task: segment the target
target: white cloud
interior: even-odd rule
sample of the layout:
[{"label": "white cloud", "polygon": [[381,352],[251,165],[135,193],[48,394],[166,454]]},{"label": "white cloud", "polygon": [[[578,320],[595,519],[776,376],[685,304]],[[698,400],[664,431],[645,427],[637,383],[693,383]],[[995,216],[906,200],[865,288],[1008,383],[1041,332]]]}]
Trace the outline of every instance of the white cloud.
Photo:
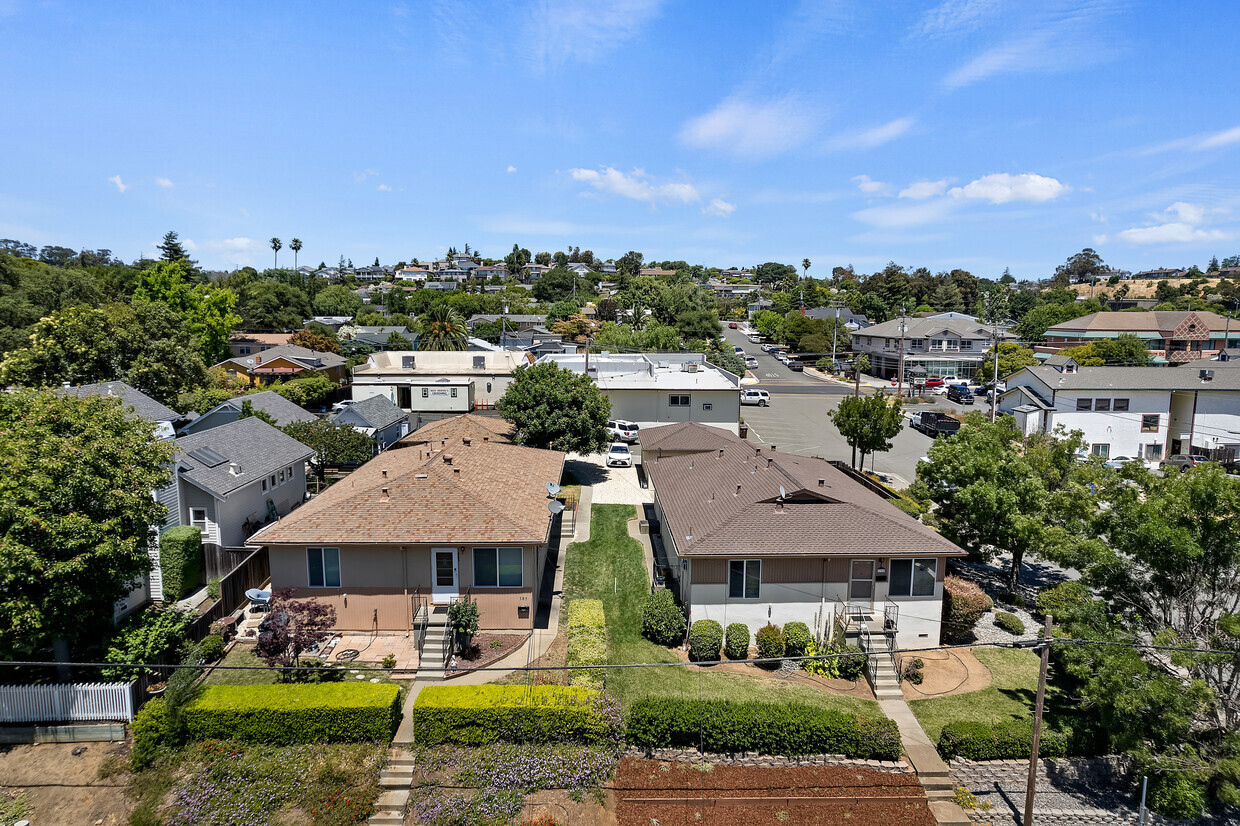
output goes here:
[{"label": "white cloud", "polygon": [[1201,229],[1184,222],[1171,222],[1153,226],[1127,229],[1119,233],[1118,237],[1133,244],[1180,243],[1203,241],[1219,241],[1231,239],[1232,234],[1215,229],[1211,230]]},{"label": "white cloud", "polygon": [[887,143],[905,134],[915,124],[915,119],[911,117],[903,117],[870,129],[850,132],[841,134],[831,139],[826,147],[833,150],[852,149],[864,149],[877,147]]},{"label": "white cloud", "polygon": [[965,186],[952,188],[948,193],[952,198],[986,200],[993,204],[1000,204],[1018,201],[1040,203],[1052,200],[1070,191],[1070,187],[1054,178],[1028,173],[1014,175],[999,173],[985,176],[969,183]]},{"label": "white cloud", "polygon": [[936,181],[923,180],[915,182],[899,192],[898,197],[902,199],[921,200],[941,195],[945,192],[949,183],[949,178]]},{"label": "white cloud", "polygon": [[631,173],[624,173],[612,167],[605,167],[599,170],[576,168],[570,170],[573,179],[588,184],[599,191],[653,204],[662,201],[678,201],[684,203],[691,203],[700,200],[700,194],[692,184],[671,182],[662,184],[651,183],[650,177],[644,170],[635,168]]},{"label": "white cloud", "polygon": [[940,37],[973,30],[987,22],[1001,10],[1002,0],[946,0],[925,13],[915,30],[916,34],[927,37]]},{"label": "white cloud", "polygon": [[889,188],[889,184],[879,181],[873,180],[868,175],[863,174],[855,176],[850,180],[856,184],[858,189],[864,193],[871,194],[884,194]]},{"label": "white cloud", "polygon": [[853,213],[852,217],[862,223],[879,228],[903,228],[938,222],[947,218],[955,207],[954,203],[947,199],[937,199],[913,204],[888,204],[872,207]]},{"label": "white cloud", "polygon": [[269,251],[265,242],[245,237],[236,237],[204,242],[200,247],[206,255],[225,266],[232,267],[239,267],[253,264],[259,255]]},{"label": "white cloud", "polygon": [[1201,151],[1226,147],[1236,143],[1240,142],[1240,125],[1216,133],[1180,138],[1143,148],[1134,150],[1135,155],[1142,156],[1162,153],[1175,150],[1186,150]]},{"label": "white cloud", "polygon": [[535,5],[525,27],[525,37],[521,44],[529,47],[529,57],[539,69],[549,65],[557,66],[571,60],[597,62],[639,35],[644,28],[660,11],[662,0],[543,0]]},{"label": "white cloud", "polygon": [[722,217],[728,217],[735,211],[736,205],[721,198],[713,198],[709,204],[702,208],[702,213]]},{"label": "white cloud", "polygon": [[155,179],[156,185],[163,188],[173,188],[174,184],[170,179],[163,177],[159,177]]},{"label": "white cloud", "polygon": [[120,175],[116,175],[108,178],[107,180],[115,185],[120,193],[124,193],[129,187],[124,184]]},{"label": "white cloud", "polygon": [[378,175],[378,171],[371,169],[366,169],[362,171],[354,173],[354,179],[355,183],[364,183],[367,179]]},{"label": "white cloud", "polygon": [[384,184],[380,184],[376,187],[378,191],[391,192],[392,188],[388,185]]},{"label": "white cloud", "polygon": [[1117,237],[1134,244],[1181,243],[1230,240],[1234,233],[1218,229],[1203,228],[1202,224],[1208,223],[1212,215],[1227,212],[1222,208],[1208,208],[1198,204],[1176,201],[1161,213],[1153,213],[1151,217],[1158,223],[1142,227],[1134,227],[1118,233]]},{"label": "white cloud", "polygon": [[724,100],[711,111],[691,119],[682,128],[678,136],[683,143],[699,149],[710,149],[746,159],[765,159],[781,154],[803,143],[813,131],[818,119],[798,98],[787,96],[782,98],[761,102],[733,97]]},{"label": "white cloud", "polygon": [[511,165],[509,165],[506,171],[509,173],[515,173],[517,170],[515,166]]},{"label": "white cloud", "polygon": [[1208,149],[1226,146],[1240,142],[1240,126],[1239,126],[1208,136],[1200,141],[1196,148],[1201,149]]}]

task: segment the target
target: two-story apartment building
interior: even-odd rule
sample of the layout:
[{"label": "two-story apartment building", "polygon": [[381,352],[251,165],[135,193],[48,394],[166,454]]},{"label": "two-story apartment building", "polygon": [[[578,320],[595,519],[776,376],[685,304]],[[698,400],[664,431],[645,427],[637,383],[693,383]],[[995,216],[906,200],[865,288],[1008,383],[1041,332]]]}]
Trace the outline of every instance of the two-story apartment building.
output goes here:
[{"label": "two-story apartment building", "polygon": [[487,351],[386,351],[372,354],[365,363],[353,369],[352,399],[359,401],[375,396],[383,396],[405,412],[438,414],[470,412],[476,406],[492,406],[506,391],[518,366],[533,362],[526,353],[491,350]]},{"label": "two-story apartment building", "polygon": [[[895,377],[900,368],[902,343],[906,378],[914,368],[924,369],[927,377],[957,376],[963,379],[972,378],[980,367],[986,351],[992,346],[993,328],[970,316],[948,313],[922,318],[914,317],[898,318],[867,327],[850,337],[854,353],[865,353],[870,360],[871,374],[886,378]],[[1012,334],[999,330],[1000,341],[1013,338]]]},{"label": "two-story apartment building", "polygon": [[1072,359],[1060,357],[1054,363],[1023,368],[1005,379],[1007,390],[999,397],[999,411],[1013,415],[1022,431],[1053,433],[1057,426],[1082,432],[1093,455],[1138,457],[1153,462],[1178,453],[1200,452],[1218,458],[1240,455],[1240,370],[1212,368],[1219,362],[1202,361],[1193,366],[1174,370],[1163,367],[1078,366]]},{"label": "two-story apartment building", "polygon": [[587,366],[584,353],[544,354],[537,363],[553,363],[562,368],[589,375],[612,403],[612,417],[635,422],[642,428],[678,422],[696,422],[734,432],[739,432],[740,404],[740,378],[707,362],[703,354],[665,353],[633,354],[589,354]]},{"label": "two-story apartment building", "polygon": [[1153,311],[1149,312],[1099,312],[1051,326],[1046,331],[1046,344],[1039,351],[1053,353],[1063,349],[1087,344],[1100,339],[1116,339],[1122,334],[1133,335],[1145,342],[1152,356],[1160,357],[1173,364],[1180,364],[1204,358],[1211,358],[1220,350],[1230,347],[1240,347],[1240,322],[1232,326],[1227,318],[1208,311]]}]

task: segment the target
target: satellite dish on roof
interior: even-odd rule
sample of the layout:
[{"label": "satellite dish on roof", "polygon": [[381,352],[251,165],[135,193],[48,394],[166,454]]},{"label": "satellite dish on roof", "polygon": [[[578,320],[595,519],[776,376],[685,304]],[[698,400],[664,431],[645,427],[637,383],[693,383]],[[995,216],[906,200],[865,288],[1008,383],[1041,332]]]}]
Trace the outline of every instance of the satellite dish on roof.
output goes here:
[{"label": "satellite dish on roof", "polygon": [[552,515],[560,514],[565,508],[564,504],[556,500],[552,500],[547,503],[547,508]]},{"label": "satellite dish on roof", "polygon": [[548,495],[553,496],[557,494],[561,490],[560,486],[553,482],[546,482],[546,488]]},{"label": "satellite dish on roof", "polygon": [[780,498],[786,498],[786,492],[784,486],[781,485],[779,489],[780,491]]}]

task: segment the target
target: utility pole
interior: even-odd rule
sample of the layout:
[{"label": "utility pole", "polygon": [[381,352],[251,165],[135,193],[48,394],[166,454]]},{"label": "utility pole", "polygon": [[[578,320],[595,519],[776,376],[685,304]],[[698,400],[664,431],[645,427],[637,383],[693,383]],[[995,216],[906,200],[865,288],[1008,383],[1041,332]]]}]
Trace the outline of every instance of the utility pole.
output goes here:
[{"label": "utility pole", "polygon": [[836,350],[838,330],[840,311],[840,309],[837,305],[835,315],[835,325],[833,328],[832,363],[831,367],[833,375],[835,373],[836,357]]},{"label": "utility pole", "polygon": [[998,374],[998,336],[997,315],[993,312],[990,300],[990,294],[988,290],[984,294],[985,312],[992,324],[992,345],[994,353],[994,359],[992,375],[992,387],[990,393],[991,408],[990,413],[990,422],[994,423],[996,419]]},{"label": "utility pole", "polygon": [[899,357],[897,379],[897,397],[902,397],[904,393],[904,374],[905,338],[906,326],[905,322],[906,304],[902,302],[899,329],[900,333],[899,348]]},{"label": "utility pole", "polygon": [[1034,801],[1036,785],[1039,748],[1042,725],[1051,636],[1052,616],[1048,614],[1045,619],[1044,633],[1041,649],[1041,659],[1035,709],[1035,713],[1024,815],[1022,826],[1032,826]]}]

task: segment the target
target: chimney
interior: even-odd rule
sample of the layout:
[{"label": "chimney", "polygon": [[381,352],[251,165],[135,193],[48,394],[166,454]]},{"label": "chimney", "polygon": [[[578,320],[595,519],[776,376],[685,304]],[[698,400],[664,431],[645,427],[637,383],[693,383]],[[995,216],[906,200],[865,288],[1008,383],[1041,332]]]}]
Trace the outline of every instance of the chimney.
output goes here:
[{"label": "chimney", "polygon": [[229,466],[229,473],[233,476],[237,476],[241,475],[241,467],[239,463],[235,462],[231,462]]},{"label": "chimney", "polygon": [[820,478],[819,480],[818,478],[818,487],[821,488],[825,488],[826,484],[826,480],[824,478]]},{"label": "chimney", "polygon": [[442,458],[444,463],[448,465],[452,465],[453,459],[452,455],[444,453]]}]

